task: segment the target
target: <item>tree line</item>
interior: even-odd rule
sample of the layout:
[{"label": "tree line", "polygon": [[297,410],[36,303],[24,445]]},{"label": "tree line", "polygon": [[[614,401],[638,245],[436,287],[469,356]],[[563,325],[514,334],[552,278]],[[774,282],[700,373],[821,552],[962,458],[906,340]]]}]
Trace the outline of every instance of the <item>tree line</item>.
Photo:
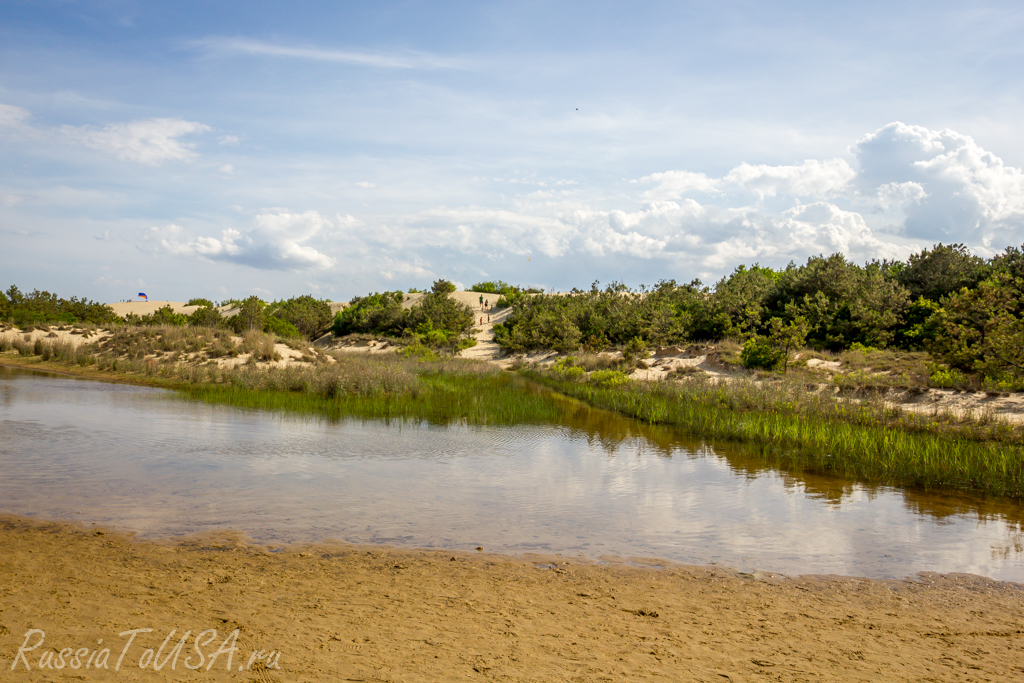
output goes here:
[{"label": "tree line", "polygon": [[[878,348],[924,350],[956,370],[993,378],[1024,378],[1024,250],[1012,246],[989,260],[972,254],[963,244],[939,244],[905,259],[853,263],[840,253],[810,257],[805,264],[776,269],[756,265],[742,265],[710,287],[696,280],[683,285],[671,279],[633,289],[617,282],[561,295],[547,294],[497,281],[477,283],[471,290],[501,295],[497,305],[512,308],[506,322],[494,326],[495,342],[511,353],[547,348],[564,351],[642,348],[648,346],[736,339],[744,344],[744,359],[749,365],[769,367],[785,362],[790,348],[803,346],[832,351]],[[127,316],[123,323],[226,326],[238,332],[252,329],[312,339],[330,330],[337,336],[360,333],[405,337],[416,343],[454,348],[467,345],[474,319],[473,310],[447,296],[455,285],[439,279],[414,307],[403,307],[405,296],[400,290],[353,298],[347,307],[333,316],[329,302],[307,295],[268,303],[256,297],[221,303],[236,307],[227,319],[205,298],[188,302],[200,307],[187,316],[165,307],[148,316]],[[67,299],[36,290],[26,295],[13,285],[0,295],[0,318],[21,326],[50,322],[107,324],[121,321],[107,305],[74,297]]]},{"label": "tree line", "polygon": [[972,254],[963,244],[939,244],[912,255],[906,260],[874,260],[859,266],[840,253],[810,257],[802,266],[791,263],[782,269],[742,265],[710,287],[697,280],[682,285],[671,279],[634,290],[616,282],[601,288],[596,281],[588,291],[575,289],[567,295],[547,294],[515,297],[508,320],[495,327],[495,340],[506,350],[514,352],[551,348],[562,352],[735,339],[744,343],[750,364],[770,366],[787,356],[780,351],[796,345],[837,352],[850,349],[893,348],[928,351],[954,368],[991,377],[1024,376],[1024,252],[1013,246],[989,260]]}]

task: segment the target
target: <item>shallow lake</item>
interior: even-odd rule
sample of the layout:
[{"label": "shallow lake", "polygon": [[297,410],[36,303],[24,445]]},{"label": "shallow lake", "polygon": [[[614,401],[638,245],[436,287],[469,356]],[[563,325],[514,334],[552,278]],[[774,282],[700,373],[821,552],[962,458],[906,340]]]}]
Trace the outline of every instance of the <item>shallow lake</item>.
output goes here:
[{"label": "shallow lake", "polygon": [[1024,507],[1013,501],[892,489],[838,478],[765,468],[755,458],[577,406],[563,426],[442,426],[405,422],[331,421],[242,410],[190,401],[163,390],[75,379],[0,367],[0,512],[105,525],[153,538],[236,528],[258,542],[274,545],[330,539],[352,542],[512,553],[560,553],[570,556],[663,558],[691,564],[715,563],[743,570],[901,578],[921,571],[969,572],[1003,580],[1024,581]]}]

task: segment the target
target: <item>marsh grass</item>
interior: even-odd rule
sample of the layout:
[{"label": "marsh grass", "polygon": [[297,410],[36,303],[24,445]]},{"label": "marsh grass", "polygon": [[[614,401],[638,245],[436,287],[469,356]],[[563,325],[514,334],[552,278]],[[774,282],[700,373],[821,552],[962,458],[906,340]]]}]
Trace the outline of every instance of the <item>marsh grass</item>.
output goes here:
[{"label": "marsh grass", "polygon": [[952,415],[915,416],[887,406],[881,401],[838,401],[830,396],[807,392],[795,383],[717,382],[698,377],[682,383],[637,382],[609,389],[587,382],[563,380],[554,374],[524,371],[528,377],[584,402],[650,423],[674,426],[698,437],[756,444],[767,456],[777,462],[892,484],[926,487],[950,487],[1018,497],[1024,496],[1024,453],[1020,431],[1002,422],[959,424]]},{"label": "marsh grass", "polygon": [[424,421],[437,424],[463,423],[470,424],[557,424],[564,413],[564,406],[552,392],[524,392],[522,381],[501,372],[481,373],[428,371],[418,374],[398,363],[374,363],[368,368],[357,362],[350,368],[320,367],[319,371],[307,369],[292,372],[274,368],[249,374],[244,370],[230,371],[220,383],[201,382],[182,386],[182,394],[190,398],[244,408],[320,415],[334,420],[349,417],[394,420]]}]

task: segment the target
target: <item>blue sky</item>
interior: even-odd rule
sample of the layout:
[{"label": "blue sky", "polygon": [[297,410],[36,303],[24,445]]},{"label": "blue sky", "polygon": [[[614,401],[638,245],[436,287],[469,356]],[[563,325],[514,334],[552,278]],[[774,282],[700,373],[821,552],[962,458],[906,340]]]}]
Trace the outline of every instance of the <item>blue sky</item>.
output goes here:
[{"label": "blue sky", "polygon": [[25,2],[6,0],[0,7],[0,283],[116,301],[144,291],[154,299],[227,298],[256,293],[273,299],[307,293],[340,301],[373,290],[419,288],[442,276],[465,285],[492,278],[558,290],[618,279],[632,285],[668,278],[713,282],[742,262],[776,266],[839,250],[855,260],[902,257],[936,242],[963,242],[985,256],[1024,241],[1024,134],[1021,130],[1024,15],[1019,3],[861,2],[844,4],[799,2],[544,3],[510,2]]}]

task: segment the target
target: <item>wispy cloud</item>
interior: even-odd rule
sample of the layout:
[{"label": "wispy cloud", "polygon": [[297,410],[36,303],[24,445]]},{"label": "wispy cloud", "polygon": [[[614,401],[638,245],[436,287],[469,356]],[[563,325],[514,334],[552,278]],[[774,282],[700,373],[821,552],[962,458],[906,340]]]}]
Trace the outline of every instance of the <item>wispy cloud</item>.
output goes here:
[{"label": "wispy cloud", "polygon": [[209,126],[176,118],[160,118],[111,124],[102,128],[65,126],[60,129],[65,135],[88,147],[113,155],[120,159],[151,165],[156,165],[169,160],[190,160],[196,157],[192,144],[183,142],[179,138],[187,134],[210,131]]},{"label": "wispy cloud", "polygon": [[244,54],[275,57],[283,57],[316,61],[340,63],[380,68],[405,69],[459,69],[465,67],[457,60],[451,59],[420,52],[394,53],[368,52],[282,45],[243,38],[209,37],[198,41],[192,41],[192,45],[209,53],[232,54]]},{"label": "wispy cloud", "polygon": [[0,103],[0,127],[5,128],[14,128],[22,126],[27,122],[30,117],[30,112],[24,108],[12,105]]}]

